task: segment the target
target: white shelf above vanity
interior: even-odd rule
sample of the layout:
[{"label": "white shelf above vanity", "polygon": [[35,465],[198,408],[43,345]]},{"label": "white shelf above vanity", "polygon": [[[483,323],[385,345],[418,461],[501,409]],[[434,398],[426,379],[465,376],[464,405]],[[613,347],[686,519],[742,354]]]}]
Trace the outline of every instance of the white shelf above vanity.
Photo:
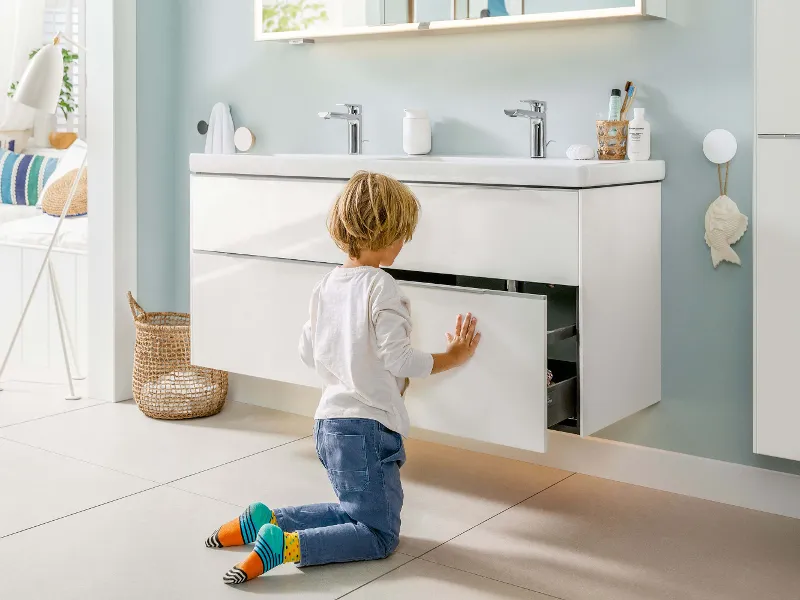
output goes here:
[{"label": "white shelf above vanity", "polygon": [[[484,341],[475,359],[460,371],[413,382],[406,396],[412,421],[416,428],[539,452],[546,451],[548,426],[587,436],[661,400],[661,184],[665,169],[662,161],[612,163],[490,158],[402,158],[358,156],[233,156],[191,155],[191,221],[192,359],[195,364],[299,385],[318,386],[315,373],[301,363],[296,349],[314,283],[344,258],[328,236],[325,223],[328,208],[346,180],[358,169],[380,171],[407,182],[423,207],[418,230],[393,267],[412,303],[415,345],[433,352],[443,350],[444,332],[451,328],[456,314],[471,311],[479,317]],[[547,388],[547,365],[555,374],[555,386]]]},{"label": "white shelf above vanity", "polygon": [[667,18],[667,0],[564,0],[541,3],[530,0],[505,0],[502,16],[492,16],[488,0],[348,0],[344,5],[338,0],[320,0],[314,8],[289,12],[283,0],[254,0],[255,41],[273,41],[295,43],[310,43],[352,38],[371,38],[458,33],[483,30],[497,31],[590,22],[609,22]]}]

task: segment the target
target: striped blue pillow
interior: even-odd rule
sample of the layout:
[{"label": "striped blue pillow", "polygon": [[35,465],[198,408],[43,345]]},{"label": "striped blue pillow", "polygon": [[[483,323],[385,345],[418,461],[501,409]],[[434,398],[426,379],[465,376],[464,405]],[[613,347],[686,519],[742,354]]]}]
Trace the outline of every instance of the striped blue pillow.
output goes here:
[{"label": "striped blue pillow", "polygon": [[39,197],[45,184],[57,166],[58,159],[35,155],[18,154],[5,150],[0,150],[0,204],[9,204],[34,206],[38,203]]}]

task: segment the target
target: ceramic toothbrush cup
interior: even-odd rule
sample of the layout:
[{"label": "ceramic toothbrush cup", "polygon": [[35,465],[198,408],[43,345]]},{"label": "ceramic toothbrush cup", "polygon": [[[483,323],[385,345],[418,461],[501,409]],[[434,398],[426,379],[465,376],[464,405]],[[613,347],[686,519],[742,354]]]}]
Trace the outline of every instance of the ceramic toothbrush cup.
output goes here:
[{"label": "ceramic toothbrush cup", "polygon": [[403,120],[403,149],[406,154],[411,155],[425,155],[430,153],[432,145],[431,138],[431,126],[427,111],[419,109],[405,109],[405,116]]}]

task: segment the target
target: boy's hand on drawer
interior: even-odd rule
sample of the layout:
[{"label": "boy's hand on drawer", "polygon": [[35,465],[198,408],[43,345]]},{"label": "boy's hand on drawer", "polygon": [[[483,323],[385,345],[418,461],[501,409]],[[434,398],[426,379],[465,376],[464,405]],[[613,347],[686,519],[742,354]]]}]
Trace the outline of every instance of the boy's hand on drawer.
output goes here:
[{"label": "boy's hand on drawer", "polygon": [[434,363],[432,374],[443,372],[460,366],[467,362],[474,354],[480,342],[481,334],[476,330],[477,324],[477,319],[473,317],[471,313],[467,313],[466,317],[458,315],[454,334],[446,333],[448,345],[445,353],[433,355]]}]

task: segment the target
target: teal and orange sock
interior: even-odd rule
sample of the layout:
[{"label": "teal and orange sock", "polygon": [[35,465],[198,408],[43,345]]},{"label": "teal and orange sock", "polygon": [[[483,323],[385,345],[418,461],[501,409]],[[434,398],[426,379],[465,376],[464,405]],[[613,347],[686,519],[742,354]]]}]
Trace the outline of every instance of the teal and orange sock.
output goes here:
[{"label": "teal and orange sock", "polygon": [[285,562],[300,562],[300,551],[298,534],[294,532],[285,534],[277,525],[267,524],[260,529],[252,552],[241,562],[231,569],[224,575],[223,580],[226,584],[233,585],[240,584],[255,578]]},{"label": "teal and orange sock", "polygon": [[277,524],[274,514],[264,503],[254,503],[249,506],[239,517],[221,526],[206,541],[206,547],[213,548],[239,546],[255,542],[259,531],[265,524]]}]

